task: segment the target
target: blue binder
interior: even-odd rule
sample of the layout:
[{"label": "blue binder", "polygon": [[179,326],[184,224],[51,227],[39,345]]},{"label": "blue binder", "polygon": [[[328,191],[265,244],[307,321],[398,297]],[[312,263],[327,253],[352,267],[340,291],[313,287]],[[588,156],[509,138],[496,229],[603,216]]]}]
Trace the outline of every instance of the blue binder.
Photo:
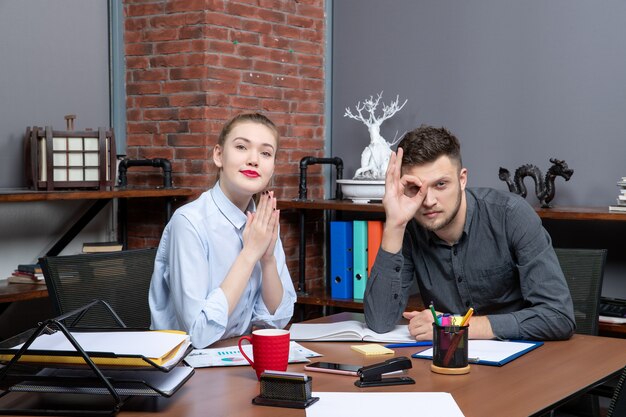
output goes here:
[{"label": "blue binder", "polygon": [[361,220],[355,220],[353,223],[353,275],[353,297],[356,299],[363,299],[365,290],[367,277],[368,247],[368,225],[367,221]]},{"label": "blue binder", "polygon": [[353,298],[353,226],[351,221],[330,221],[330,279],[331,297],[336,298]]}]

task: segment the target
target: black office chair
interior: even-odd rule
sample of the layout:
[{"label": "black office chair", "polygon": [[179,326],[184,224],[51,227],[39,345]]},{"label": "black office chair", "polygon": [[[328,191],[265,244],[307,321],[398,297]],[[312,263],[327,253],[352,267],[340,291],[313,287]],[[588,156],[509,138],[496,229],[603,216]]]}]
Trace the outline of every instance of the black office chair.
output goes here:
[{"label": "black office chair", "polygon": [[[50,298],[57,314],[63,314],[83,306],[95,299],[103,300],[111,306],[127,327],[138,328],[148,328],[150,324],[150,314],[148,302],[148,294],[156,252],[154,248],[113,252],[45,257],[40,259]],[[119,327],[104,305],[97,305],[86,313],[78,323],[64,323],[72,327]]]},{"label": "black office chair", "polygon": [[[576,326],[576,333],[592,335],[597,335],[599,326],[598,322],[600,298],[601,294],[604,269],[607,251],[606,249],[575,249],[555,248],[556,254],[565,277],[572,297]],[[562,415],[589,416],[595,417],[599,416],[599,400],[597,396],[586,394],[560,407],[554,415]]]}]

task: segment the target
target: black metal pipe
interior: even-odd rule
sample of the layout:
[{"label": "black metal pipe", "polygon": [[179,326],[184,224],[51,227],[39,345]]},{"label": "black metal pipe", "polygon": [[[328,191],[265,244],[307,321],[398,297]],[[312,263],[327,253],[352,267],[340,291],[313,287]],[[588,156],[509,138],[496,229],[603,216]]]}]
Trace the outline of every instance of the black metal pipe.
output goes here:
[{"label": "black metal pipe", "polygon": [[[309,165],[320,164],[330,164],[335,165],[336,171],[336,179],[342,179],[343,171],[343,162],[341,158],[337,157],[325,158],[321,158],[310,156],[306,156],[301,159],[300,164],[299,196],[297,200],[303,201],[307,199],[307,168]],[[342,199],[342,194],[339,185],[336,184],[335,198]]]},{"label": "black metal pipe", "polygon": [[140,160],[130,159],[125,158],[120,162],[118,170],[119,172],[118,188],[125,188],[127,185],[127,175],[126,175],[128,168],[136,166],[149,166],[162,168],[163,172],[164,188],[168,189],[172,188],[172,169],[170,161],[164,158],[142,159]]},{"label": "black metal pipe", "polygon": [[[343,162],[341,158],[337,157],[325,158],[320,158],[311,156],[307,156],[302,158],[300,162],[299,201],[305,201],[307,198],[307,166],[317,164],[330,164],[335,165],[336,171],[336,178],[341,179],[343,175]],[[305,215],[304,210],[300,210],[299,215],[299,227],[300,231],[299,238],[299,268],[298,291],[301,293],[306,293],[306,284],[305,280],[306,268],[306,256]],[[335,198],[342,199],[342,194],[339,184],[336,184]]]}]

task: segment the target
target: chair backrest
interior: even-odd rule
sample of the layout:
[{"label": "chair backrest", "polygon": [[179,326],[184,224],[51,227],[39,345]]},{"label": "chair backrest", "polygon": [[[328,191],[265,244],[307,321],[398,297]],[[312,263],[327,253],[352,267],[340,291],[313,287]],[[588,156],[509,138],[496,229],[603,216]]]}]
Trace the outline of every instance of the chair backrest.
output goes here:
[{"label": "chair backrest", "polygon": [[[40,259],[49,294],[57,314],[63,314],[81,307],[96,299],[104,300],[108,303],[129,328],[146,328],[150,326],[150,314],[148,302],[148,293],[155,260],[156,248],[150,248],[115,252],[45,257]],[[104,305],[98,305],[88,311],[75,326],[80,327],[118,327]]]},{"label": "chair backrest", "polygon": [[594,335],[598,334],[598,324],[599,306],[602,287],[603,275],[607,249],[575,249],[555,248],[556,254],[565,277],[572,297],[577,329],[577,333]]}]

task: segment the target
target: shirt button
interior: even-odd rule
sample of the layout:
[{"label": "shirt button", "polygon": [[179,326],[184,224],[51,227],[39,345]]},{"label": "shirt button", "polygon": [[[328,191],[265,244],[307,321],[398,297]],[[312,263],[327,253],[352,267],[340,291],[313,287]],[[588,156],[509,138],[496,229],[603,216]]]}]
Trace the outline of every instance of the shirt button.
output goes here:
[{"label": "shirt button", "polygon": [[397,299],[398,298],[398,294],[394,294],[394,299]]},{"label": "shirt button", "polygon": [[457,249],[456,246],[453,250],[453,253],[455,257],[457,254]]},{"label": "shirt button", "polygon": [[470,302],[468,300],[465,304],[466,307],[469,307],[470,306]]},{"label": "shirt button", "polygon": [[400,272],[401,268],[402,267],[398,266],[396,268],[395,266],[395,271],[398,272]]},{"label": "shirt button", "polygon": [[460,284],[463,280],[463,279],[460,275],[457,279]]}]

